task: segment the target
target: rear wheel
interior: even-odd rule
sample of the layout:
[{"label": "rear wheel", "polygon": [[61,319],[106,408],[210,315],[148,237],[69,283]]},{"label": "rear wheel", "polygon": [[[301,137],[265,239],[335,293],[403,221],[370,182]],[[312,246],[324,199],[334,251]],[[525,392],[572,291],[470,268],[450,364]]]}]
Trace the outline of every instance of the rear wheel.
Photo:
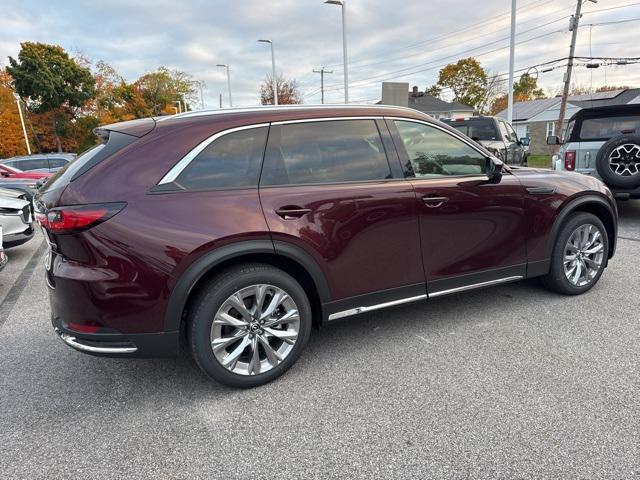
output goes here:
[{"label": "rear wheel", "polygon": [[594,215],[589,213],[578,212],[570,216],[560,230],[552,256],[550,272],[543,278],[543,282],[550,290],[569,295],[576,295],[586,292],[596,284],[605,269],[608,252],[608,238],[606,229],[600,219]]},{"label": "rear wheel", "polygon": [[234,387],[251,387],[267,383],[284,373],[297,359],[307,343],[311,328],[311,308],[307,297],[301,286],[288,274],[272,266],[260,264],[247,264],[229,270],[210,281],[196,299],[190,323],[190,345],[195,361],[206,374],[220,383]]}]

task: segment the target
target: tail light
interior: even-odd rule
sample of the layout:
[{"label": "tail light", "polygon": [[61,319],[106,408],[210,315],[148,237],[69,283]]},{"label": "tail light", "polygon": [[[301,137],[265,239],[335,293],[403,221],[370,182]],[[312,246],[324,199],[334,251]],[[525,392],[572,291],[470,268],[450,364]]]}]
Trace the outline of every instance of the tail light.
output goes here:
[{"label": "tail light", "polygon": [[564,158],[564,162],[565,170],[575,171],[576,159],[576,151],[569,150],[565,152]]},{"label": "tail light", "polygon": [[126,206],[125,202],[114,203],[79,205],[64,207],[60,207],[49,210],[46,214],[39,213],[35,216],[41,225],[52,233],[57,234],[64,234],[75,233],[89,229],[111,218]]}]

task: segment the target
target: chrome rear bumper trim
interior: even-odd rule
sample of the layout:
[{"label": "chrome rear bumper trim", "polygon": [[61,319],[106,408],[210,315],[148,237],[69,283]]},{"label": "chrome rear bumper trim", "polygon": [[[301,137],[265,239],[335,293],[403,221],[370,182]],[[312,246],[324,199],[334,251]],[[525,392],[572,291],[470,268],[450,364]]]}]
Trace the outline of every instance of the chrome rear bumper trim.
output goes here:
[{"label": "chrome rear bumper trim", "polygon": [[56,328],[55,331],[64,343],[73,348],[82,351],[94,353],[118,354],[125,353],[133,353],[137,351],[137,347],[96,347],[80,343],[77,338],[71,335],[67,334]]}]

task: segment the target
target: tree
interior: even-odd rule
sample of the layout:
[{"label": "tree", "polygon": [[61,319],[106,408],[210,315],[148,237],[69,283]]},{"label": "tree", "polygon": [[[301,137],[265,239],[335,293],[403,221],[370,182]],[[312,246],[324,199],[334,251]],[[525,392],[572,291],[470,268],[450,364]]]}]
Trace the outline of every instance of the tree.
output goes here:
[{"label": "tree", "polygon": [[24,99],[28,99],[29,108],[38,113],[51,112],[52,130],[59,152],[62,148],[60,138],[67,127],[66,121],[74,115],[74,110],[83,107],[88,100],[93,97],[94,93],[95,82],[89,69],[79,65],[59,46],[40,43],[23,42],[17,60],[9,56],[10,65],[6,69],[13,79],[14,89]]},{"label": "tree", "polygon": [[536,78],[526,73],[524,73],[517,82],[514,82],[514,97],[518,97],[522,101],[545,98],[545,94],[543,89],[538,87]]},{"label": "tree", "polygon": [[607,92],[619,90],[624,90],[632,88],[628,86],[621,86],[605,85],[595,89],[596,94],[597,93],[602,92]]},{"label": "tree", "polygon": [[139,78],[135,83],[134,93],[139,93],[146,106],[152,115],[159,115],[163,113],[174,113],[174,108],[181,110],[177,105],[180,101],[184,108],[188,109],[189,104],[184,105],[188,99],[191,104],[197,90],[197,82],[187,73],[177,70],[170,70],[165,67],[160,67],[157,71],[146,74]]},{"label": "tree", "polygon": [[454,95],[454,101],[477,108],[481,106],[486,96],[487,86],[488,81],[487,74],[476,59],[472,58],[460,59],[456,64],[450,64],[441,69],[439,75],[437,85],[442,88],[450,88]]},{"label": "tree", "polygon": [[5,158],[16,155],[22,155],[27,153],[25,142],[15,97],[11,87],[12,81],[11,77],[4,71],[0,71],[0,133],[0,158]]},{"label": "tree", "polygon": [[436,84],[433,85],[425,89],[425,94],[439,99],[442,93],[442,88]]},{"label": "tree", "polygon": [[[286,79],[279,74],[276,78],[276,86],[278,94],[278,104],[299,104],[303,102],[295,79]],[[273,104],[274,102],[272,75],[267,75],[261,84],[260,89],[261,104],[266,105]]]}]

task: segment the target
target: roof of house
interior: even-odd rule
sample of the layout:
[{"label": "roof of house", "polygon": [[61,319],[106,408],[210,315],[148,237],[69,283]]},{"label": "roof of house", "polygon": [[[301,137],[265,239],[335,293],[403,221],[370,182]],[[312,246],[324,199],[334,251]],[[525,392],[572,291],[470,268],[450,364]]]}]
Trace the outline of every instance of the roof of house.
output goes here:
[{"label": "roof of house", "polygon": [[427,94],[421,93],[414,97],[412,93],[409,93],[408,106],[425,113],[438,112],[464,111],[473,112],[474,108],[473,107],[456,102],[447,102]]},{"label": "roof of house", "polygon": [[[586,108],[615,105],[623,105],[632,101],[640,95],[640,89],[635,88],[633,89],[622,89],[610,91],[571,96],[568,98],[568,102],[579,108]],[[554,97],[554,98],[534,100],[514,103],[513,110],[513,121],[515,122],[528,120],[539,115],[543,112],[556,107],[561,101],[561,97]],[[505,118],[507,117],[507,109],[504,109],[496,115]]]}]

